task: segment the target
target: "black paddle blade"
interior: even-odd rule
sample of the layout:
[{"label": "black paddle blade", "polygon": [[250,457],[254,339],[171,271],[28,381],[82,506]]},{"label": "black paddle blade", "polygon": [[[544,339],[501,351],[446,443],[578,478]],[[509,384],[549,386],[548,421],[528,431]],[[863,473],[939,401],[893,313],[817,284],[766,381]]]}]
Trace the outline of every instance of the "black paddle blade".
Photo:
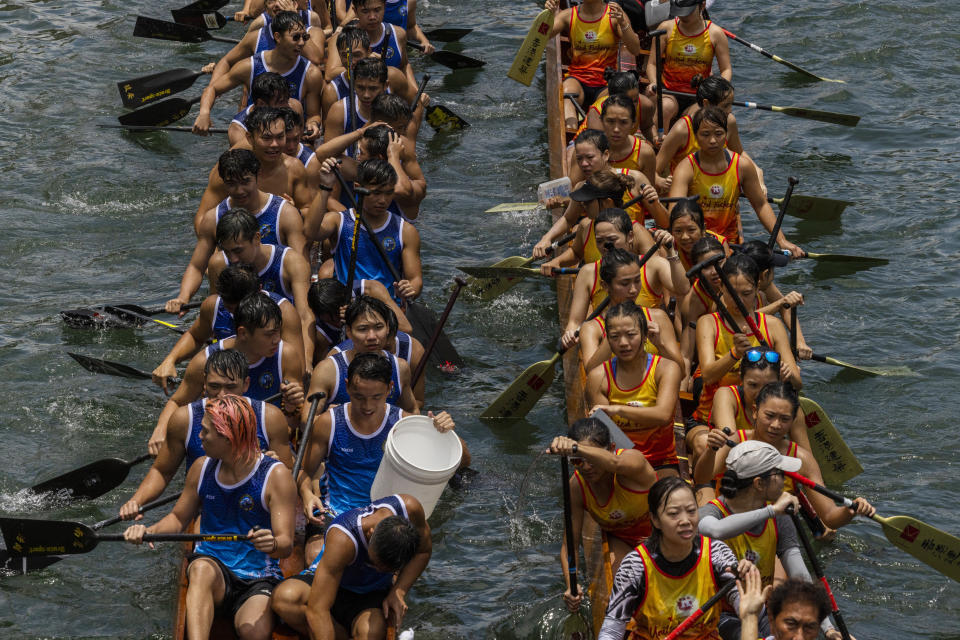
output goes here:
[{"label": "black paddle blade", "polygon": [[132,328],[142,326],[145,321],[129,316],[129,321],[111,313],[102,308],[81,308],[61,311],[60,316],[68,326],[76,328]]},{"label": "black paddle blade", "polygon": [[229,0],[196,0],[196,1],[182,8],[181,11],[188,11],[207,12],[216,11],[224,7],[229,4]]},{"label": "black paddle blade", "polygon": [[216,11],[200,11],[185,9],[175,9],[171,11],[174,22],[206,30],[219,29],[226,25],[227,21],[226,17]]},{"label": "black paddle blade", "polygon": [[154,19],[142,16],[137,16],[133,36],[189,43],[199,43],[209,40],[210,36],[204,29],[182,24]]},{"label": "black paddle blade", "polygon": [[200,101],[200,96],[190,100],[179,98],[172,98],[120,116],[118,120],[121,124],[141,126],[165,126],[178,121],[186,116],[190,111],[193,104]]},{"label": "black paddle blade", "polygon": [[[406,310],[406,315],[412,326],[414,337],[426,345],[435,331],[439,321],[435,314],[420,303],[410,303]],[[441,330],[435,346],[429,358],[430,362],[446,372],[453,373],[464,366],[464,362],[445,333]]]},{"label": "black paddle blade", "polygon": [[96,547],[98,541],[95,531],[80,523],[65,521],[0,518],[0,526],[7,549],[10,555],[28,557],[86,553]]},{"label": "black paddle blade", "polygon": [[474,30],[473,29],[465,28],[438,28],[432,30],[426,31],[425,34],[429,40],[440,42],[451,42],[458,41]]},{"label": "black paddle blade", "polygon": [[425,118],[428,124],[436,131],[449,130],[451,131],[460,130],[471,125],[448,108],[442,105],[431,105],[427,107]]},{"label": "black paddle blade", "polygon": [[437,50],[428,57],[442,66],[446,66],[454,70],[476,68],[483,67],[486,63],[485,61],[473,58],[454,52],[442,50]]},{"label": "black paddle blade", "polygon": [[149,456],[143,456],[131,462],[113,458],[107,458],[99,460],[67,473],[33,486],[31,490],[37,493],[68,491],[73,499],[91,499],[101,496],[121,484],[126,478],[132,465],[149,458]]},{"label": "black paddle blade", "polygon": [[135,109],[152,103],[190,88],[201,74],[186,68],[179,68],[167,71],[117,83],[123,105],[128,108]]},{"label": "black paddle blade", "polygon": [[63,559],[62,556],[55,555],[30,557],[16,556],[5,550],[0,550],[0,577],[20,575],[41,570]]},{"label": "black paddle blade", "polygon": [[80,354],[68,352],[68,355],[89,371],[96,373],[100,373],[122,377],[136,379],[144,379],[149,380],[153,378],[150,373],[123,364],[95,358]]}]

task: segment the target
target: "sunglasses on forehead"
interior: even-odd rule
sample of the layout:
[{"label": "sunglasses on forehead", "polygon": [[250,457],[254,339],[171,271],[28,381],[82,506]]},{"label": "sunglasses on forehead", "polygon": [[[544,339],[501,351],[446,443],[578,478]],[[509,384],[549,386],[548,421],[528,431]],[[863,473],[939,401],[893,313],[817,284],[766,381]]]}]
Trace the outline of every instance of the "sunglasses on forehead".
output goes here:
[{"label": "sunglasses on forehead", "polygon": [[780,362],[780,354],[776,351],[756,349],[751,349],[745,352],[744,357],[747,361],[754,363],[759,362],[762,358],[772,364],[776,364]]}]

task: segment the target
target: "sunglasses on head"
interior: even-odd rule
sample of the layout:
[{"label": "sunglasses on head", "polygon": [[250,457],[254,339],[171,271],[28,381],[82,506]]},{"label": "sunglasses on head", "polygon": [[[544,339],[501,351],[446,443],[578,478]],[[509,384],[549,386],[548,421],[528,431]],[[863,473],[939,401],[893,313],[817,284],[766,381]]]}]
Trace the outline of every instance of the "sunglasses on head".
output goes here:
[{"label": "sunglasses on head", "polygon": [[754,363],[759,362],[762,358],[772,364],[776,364],[780,362],[780,354],[776,351],[756,349],[751,349],[745,352],[744,356],[747,361]]}]

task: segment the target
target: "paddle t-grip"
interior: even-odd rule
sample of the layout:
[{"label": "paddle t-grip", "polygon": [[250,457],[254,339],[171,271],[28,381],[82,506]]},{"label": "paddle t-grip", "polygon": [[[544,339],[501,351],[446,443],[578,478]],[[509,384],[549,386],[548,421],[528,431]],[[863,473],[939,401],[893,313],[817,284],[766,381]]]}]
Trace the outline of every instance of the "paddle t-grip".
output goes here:
[{"label": "paddle t-grip", "polygon": [[768,247],[772,250],[776,243],[777,238],[793,192],[794,188],[800,181],[791,175],[788,179],[788,187],[784,197],[781,203],[779,211],[768,242]]},{"label": "paddle t-grip", "polygon": [[[716,270],[724,286],[730,295],[741,314],[747,323],[750,329],[761,345],[768,346],[751,314],[748,310],[737,292],[732,286],[727,275],[720,269]],[[738,329],[737,323],[733,323],[731,328]]]}]

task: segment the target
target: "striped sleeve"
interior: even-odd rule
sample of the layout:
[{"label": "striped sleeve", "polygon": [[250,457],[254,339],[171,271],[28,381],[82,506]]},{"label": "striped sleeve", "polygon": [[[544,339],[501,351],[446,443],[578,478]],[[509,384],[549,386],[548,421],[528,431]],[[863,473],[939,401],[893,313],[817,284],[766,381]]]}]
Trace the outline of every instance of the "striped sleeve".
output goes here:
[{"label": "striped sleeve", "polygon": [[597,640],[622,640],[628,622],[644,598],[646,586],[645,581],[644,561],[635,549],[624,557],[614,578],[613,585],[603,624],[598,636]]}]

